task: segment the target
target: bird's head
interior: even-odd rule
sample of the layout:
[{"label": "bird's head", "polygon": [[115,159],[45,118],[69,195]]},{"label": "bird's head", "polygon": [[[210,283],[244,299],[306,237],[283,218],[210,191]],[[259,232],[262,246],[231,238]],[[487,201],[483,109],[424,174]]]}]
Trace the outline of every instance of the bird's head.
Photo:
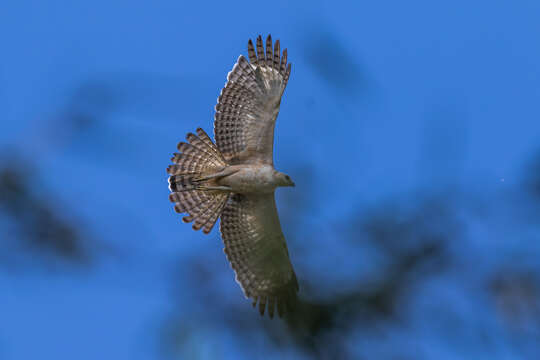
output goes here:
[{"label": "bird's head", "polygon": [[277,174],[277,182],[278,186],[290,186],[294,187],[295,185],[295,184],[289,176],[285,174],[280,172],[276,172]]}]

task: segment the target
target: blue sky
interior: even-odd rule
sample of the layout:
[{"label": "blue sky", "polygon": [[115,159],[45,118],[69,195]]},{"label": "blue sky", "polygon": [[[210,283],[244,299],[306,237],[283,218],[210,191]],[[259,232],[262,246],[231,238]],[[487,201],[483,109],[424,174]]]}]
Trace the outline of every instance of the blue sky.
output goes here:
[{"label": "blue sky", "polygon": [[[293,72],[282,103],[276,130],[275,164],[295,180],[297,189],[279,189],[277,196],[285,235],[302,226],[306,235],[293,238],[290,255],[307,271],[331,282],[336,279],[316,272],[317,267],[343,262],[340,274],[345,278],[353,271],[378,271],[367,250],[351,253],[328,242],[332,239],[339,244],[339,225],[353,209],[366,209],[395,198],[417,198],[412,194],[460,189],[466,198],[477,199],[489,209],[489,219],[481,224],[466,210],[461,219],[469,225],[467,237],[472,253],[463,250],[463,241],[453,249],[464,264],[471,267],[483,247],[492,248],[478,264],[488,274],[504,253],[537,253],[539,248],[530,241],[538,236],[538,228],[526,232],[515,209],[525,208],[519,195],[524,169],[540,146],[539,104],[540,88],[540,4],[536,1],[462,1],[294,2],[231,2],[57,1],[13,1],[0,4],[0,107],[1,111],[0,144],[8,159],[15,155],[29,161],[33,193],[81,229],[96,261],[89,268],[67,265],[55,257],[43,261],[37,252],[18,258],[14,271],[0,268],[0,357],[5,359],[72,358],[154,359],[158,356],[160,323],[178,306],[182,317],[201,310],[197,293],[190,290],[191,260],[207,256],[211,271],[221,275],[215,285],[227,302],[245,304],[222,252],[218,231],[206,237],[183,224],[167,200],[166,168],[178,141],[199,126],[211,132],[215,100],[239,54],[247,55],[247,39],[270,33],[288,50]],[[461,354],[438,337],[423,356],[440,359],[473,356],[478,349],[465,346]],[[212,326],[211,337],[233,359],[250,353],[234,353],[237,343]],[[432,330],[411,309],[411,325],[420,335],[428,337]],[[427,288],[428,294],[459,287],[450,276]],[[515,355],[512,343],[504,343],[489,358],[511,359]],[[318,246],[330,256],[301,258],[306,245]],[[482,307],[482,299],[461,308],[466,313]],[[355,345],[370,340],[359,333],[350,338]],[[404,341],[398,328],[394,345]],[[200,358],[215,356],[210,349]],[[9,220],[0,222],[9,231]],[[326,285],[329,292],[340,290]],[[517,235],[522,240],[509,243]]]}]

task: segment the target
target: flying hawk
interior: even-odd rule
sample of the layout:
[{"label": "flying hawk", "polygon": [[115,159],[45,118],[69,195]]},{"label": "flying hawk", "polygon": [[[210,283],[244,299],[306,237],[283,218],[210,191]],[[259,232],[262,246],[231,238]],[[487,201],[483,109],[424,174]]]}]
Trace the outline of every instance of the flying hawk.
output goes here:
[{"label": "flying hawk", "polygon": [[274,195],[275,188],[282,186],[295,186],[289,176],[274,169],[273,158],[274,126],[279,110],[281,99],[290,75],[291,63],[287,64],[287,49],[281,53],[279,39],[273,45],[271,35],[266,39],[266,52],[260,35],[255,47],[250,39],[248,43],[249,61],[241,54],[229,75],[215,107],[214,133],[215,143],[200,127],[196,131],[197,135],[190,133],[186,135],[187,141],[178,143],[179,153],[174,154],[171,165],[166,169],[169,175],[170,201],[174,203],[175,212],[189,214],[183,217],[183,222],[193,222],[193,229],[209,233],[220,217],[220,230],[224,245],[224,251],[236,275],[236,280],[247,298],[252,298],[254,307],[258,304],[262,316],[267,308],[271,319],[276,308],[280,317],[291,308],[298,290],[298,283],[291,263],[279,220]]}]

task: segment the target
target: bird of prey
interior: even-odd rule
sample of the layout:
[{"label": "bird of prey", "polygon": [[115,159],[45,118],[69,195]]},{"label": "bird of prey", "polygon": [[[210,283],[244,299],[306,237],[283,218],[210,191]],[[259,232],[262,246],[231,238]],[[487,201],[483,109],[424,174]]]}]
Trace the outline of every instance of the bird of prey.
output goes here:
[{"label": "bird of prey", "polygon": [[276,309],[280,317],[292,308],[298,289],[298,283],[289,256],[288,251],[277,213],[274,192],[278,186],[296,186],[288,175],[275,170],[273,160],[274,127],[279,110],[281,99],[290,76],[291,64],[287,62],[287,48],[281,53],[279,40],[273,43],[270,35],[266,40],[266,49],[260,35],[254,48],[253,42],[248,40],[248,51],[249,61],[241,54],[227,77],[227,81],[218,98],[215,108],[214,131],[215,144],[201,127],[186,136],[187,142],[178,143],[179,153],[175,153],[167,170],[169,177],[170,198],[176,212],[189,214],[183,217],[183,222],[193,222],[192,229],[209,233],[220,217],[220,230],[226,256],[236,274],[236,280],[247,298],[252,298],[254,308],[258,302],[259,311],[263,316],[266,308],[271,319]]}]

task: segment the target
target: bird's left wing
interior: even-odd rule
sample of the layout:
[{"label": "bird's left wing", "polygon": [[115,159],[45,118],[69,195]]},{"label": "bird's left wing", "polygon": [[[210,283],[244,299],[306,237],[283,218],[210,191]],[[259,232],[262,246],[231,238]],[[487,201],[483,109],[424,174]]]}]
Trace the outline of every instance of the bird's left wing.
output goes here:
[{"label": "bird's left wing", "polygon": [[268,313],[272,318],[276,307],[280,317],[291,307],[298,291],[298,283],[289,256],[285,240],[281,228],[275,203],[274,194],[254,194],[246,195],[236,194],[230,197],[221,215],[220,230],[225,247],[224,251],[236,274],[236,280],[243,290],[246,297],[253,299],[253,305],[259,304],[259,310],[262,316],[268,304]]},{"label": "bird's left wing", "polygon": [[227,82],[221,92],[215,110],[214,133],[217,146],[229,164],[255,163],[273,164],[274,125],[278,114],[282,95],[289,79],[292,64],[287,64],[287,49],[281,55],[279,39],[272,48],[272,40],[269,35],[266,42],[266,53],[260,35],[256,42],[256,50],[250,39],[248,43],[249,62],[242,54],[227,77]]}]

